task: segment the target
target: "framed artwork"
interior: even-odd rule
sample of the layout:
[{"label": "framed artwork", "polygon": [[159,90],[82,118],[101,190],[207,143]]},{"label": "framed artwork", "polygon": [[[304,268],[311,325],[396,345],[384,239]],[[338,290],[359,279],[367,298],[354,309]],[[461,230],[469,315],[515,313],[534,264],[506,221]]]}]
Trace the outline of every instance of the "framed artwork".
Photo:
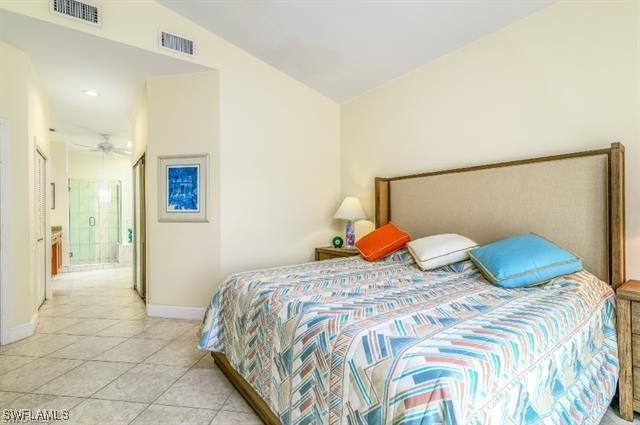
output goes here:
[{"label": "framed artwork", "polygon": [[56,207],[56,187],[54,182],[50,182],[50,193],[51,205],[50,209],[55,211]]},{"label": "framed artwork", "polygon": [[160,222],[209,222],[208,209],[208,174],[209,154],[200,155],[168,156],[160,156],[158,160],[159,180],[159,208],[158,217]]}]

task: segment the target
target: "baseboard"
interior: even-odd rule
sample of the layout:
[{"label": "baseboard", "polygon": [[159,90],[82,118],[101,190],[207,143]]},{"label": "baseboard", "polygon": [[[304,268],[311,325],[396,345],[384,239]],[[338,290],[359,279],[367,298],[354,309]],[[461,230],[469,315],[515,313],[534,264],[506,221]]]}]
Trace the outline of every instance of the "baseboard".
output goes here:
[{"label": "baseboard", "polygon": [[36,311],[29,322],[8,329],[5,335],[3,335],[2,345],[4,345],[15,342],[33,335],[36,329],[38,322],[38,314]]},{"label": "baseboard", "polygon": [[149,316],[156,317],[192,320],[202,320],[205,313],[205,308],[199,308],[178,306],[162,305],[155,305],[147,304],[147,313]]}]

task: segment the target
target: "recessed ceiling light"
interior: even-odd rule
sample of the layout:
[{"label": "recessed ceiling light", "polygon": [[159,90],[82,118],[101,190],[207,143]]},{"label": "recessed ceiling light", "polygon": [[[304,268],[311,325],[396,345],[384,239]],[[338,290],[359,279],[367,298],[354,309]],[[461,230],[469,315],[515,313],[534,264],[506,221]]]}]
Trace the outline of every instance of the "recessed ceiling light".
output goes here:
[{"label": "recessed ceiling light", "polygon": [[132,140],[129,140],[127,144],[127,147],[130,148],[132,147]]},{"label": "recessed ceiling light", "polygon": [[100,95],[97,91],[93,90],[85,90],[82,92],[86,95],[94,97],[98,97]]}]

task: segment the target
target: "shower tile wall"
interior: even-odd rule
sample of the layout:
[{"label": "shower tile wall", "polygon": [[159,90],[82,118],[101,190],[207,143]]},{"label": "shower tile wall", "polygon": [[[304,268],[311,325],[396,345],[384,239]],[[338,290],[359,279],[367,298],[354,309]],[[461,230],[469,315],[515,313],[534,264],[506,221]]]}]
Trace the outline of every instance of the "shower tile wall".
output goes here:
[{"label": "shower tile wall", "polygon": [[113,263],[118,262],[118,249],[120,242],[121,183],[116,181],[105,181],[70,179],[69,189],[70,217],[70,265],[77,265]]}]

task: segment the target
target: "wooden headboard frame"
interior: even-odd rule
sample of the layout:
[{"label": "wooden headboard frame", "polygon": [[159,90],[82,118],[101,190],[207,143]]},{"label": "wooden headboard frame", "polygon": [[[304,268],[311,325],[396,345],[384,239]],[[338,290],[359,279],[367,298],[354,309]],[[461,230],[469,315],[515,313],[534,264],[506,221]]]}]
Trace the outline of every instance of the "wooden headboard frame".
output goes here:
[{"label": "wooden headboard frame", "polygon": [[447,174],[468,172],[543,162],[599,155],[608,155],[608,178],[609,186],[607,196],[608,215],[607,219],[609,244],[608,249],[609,283],[615,289],[625,281],[625,193],[624,170],[624,146],[620,143],[613,143],[610,148],[513,161],[431,172],[393,177],[375,177],[375,224],[377,228],[392,220],[391,196],[391,182],[399,180],[420,178]]}]

